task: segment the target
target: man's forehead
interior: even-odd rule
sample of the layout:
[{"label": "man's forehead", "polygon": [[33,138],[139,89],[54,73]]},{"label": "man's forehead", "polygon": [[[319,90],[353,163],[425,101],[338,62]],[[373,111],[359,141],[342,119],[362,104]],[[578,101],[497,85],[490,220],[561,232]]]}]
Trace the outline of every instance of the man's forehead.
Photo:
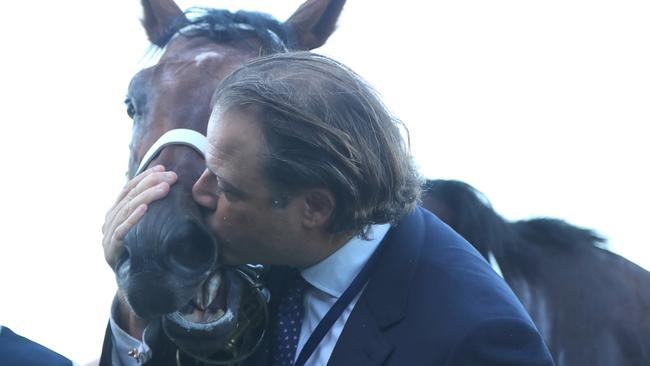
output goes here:
[{"label": "man's forehead", "polygon": [[218,107],[215,107],[211,114],[207,128],[207,136],[209,144],[209,149],[212,149],[213,154],[222,153],[231,153],[231,150],[237,147],[238,139],[238,135],[229,131],[233,129],[230,124],[228,117],[222,109]]},{"label": "man's forehead", "polygon": [[250,111],[232,108],[225,110],[217,106],[213,111],[208,124],[208,147],[206,159],[237,159],[256,160],[259,155],[262,139],[262,134],[256,121],[256,115]]},{"label": "man's forehead", "polygon": [[220,179],[232,187],[248,194],[256,191],[263,180],[260,168],[262,156],[260,152],[262,148],[261,133],[257,124],[249,113],[221,113],[217,112],[212,115],[208,130],[208,144],[205,157],[207,168]]},{"label": "man's forehead", "polygon": [[209,139],[222,139],[225,135],[229,138],[235,138],[240,137],[244,139],[261,138],[261,131],[258,124],[259,110],[253,107],[224,107],[217,104],[212,110],[207,129]]}]

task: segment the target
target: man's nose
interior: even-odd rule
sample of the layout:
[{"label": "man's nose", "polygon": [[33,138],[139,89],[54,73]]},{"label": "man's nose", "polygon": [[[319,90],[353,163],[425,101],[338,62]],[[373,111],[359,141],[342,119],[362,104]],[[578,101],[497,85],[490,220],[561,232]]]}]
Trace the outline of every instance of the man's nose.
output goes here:
[{"label": "man's nose", "polygon": [[217,209],[218,197],[218,190],[216,177],[207,168],[195,183],[192,189],[192,194],[193,198],[197,204],[205,208],[213,210]]}]

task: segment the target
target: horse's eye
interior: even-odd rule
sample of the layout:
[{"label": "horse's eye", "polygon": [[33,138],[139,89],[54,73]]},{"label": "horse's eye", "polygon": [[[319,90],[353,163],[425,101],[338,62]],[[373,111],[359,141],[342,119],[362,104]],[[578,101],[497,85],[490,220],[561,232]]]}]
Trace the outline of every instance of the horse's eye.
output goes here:
[{"label": "horse's eye", "polygon": [[133,103],[130,98],[127,98],[124,102],[127,108],[127,113],[129,117],[129,118],[133,119],[136,113],[135,107]]}]

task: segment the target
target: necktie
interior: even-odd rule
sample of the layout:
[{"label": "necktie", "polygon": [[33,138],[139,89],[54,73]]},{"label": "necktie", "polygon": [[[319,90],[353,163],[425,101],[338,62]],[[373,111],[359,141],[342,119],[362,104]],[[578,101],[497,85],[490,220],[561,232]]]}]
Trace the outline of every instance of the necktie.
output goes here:
[{"label": "necktie", "polygon": [[289,366],[293,365],[304,313],[303,295],[310,285],[300,275],[297,270],[292,280],[292,284],[285,295],[280,300],[278,307],[278,315],[275,327],[275,341],[273,363],[274,366]]}]

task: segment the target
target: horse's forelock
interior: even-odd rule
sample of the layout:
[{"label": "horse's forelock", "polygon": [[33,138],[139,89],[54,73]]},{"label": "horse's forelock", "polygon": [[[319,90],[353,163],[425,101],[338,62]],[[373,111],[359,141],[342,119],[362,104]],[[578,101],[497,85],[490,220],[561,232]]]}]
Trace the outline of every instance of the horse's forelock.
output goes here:
[{"label": "horse's forelock", "polygon": [[282,23],[265,13],[246,11],[238,11],[234,13],[227,10],[198,7],[192,7],[176,18],[171,22],[165,33],[164,42],[165,47],[178,33],[188,37],[205,36],[217,42],[228,42],[254,36],[261,40],[263,52],[278,52],[292,47],[289,43],[289,37],[285,28]]}]

